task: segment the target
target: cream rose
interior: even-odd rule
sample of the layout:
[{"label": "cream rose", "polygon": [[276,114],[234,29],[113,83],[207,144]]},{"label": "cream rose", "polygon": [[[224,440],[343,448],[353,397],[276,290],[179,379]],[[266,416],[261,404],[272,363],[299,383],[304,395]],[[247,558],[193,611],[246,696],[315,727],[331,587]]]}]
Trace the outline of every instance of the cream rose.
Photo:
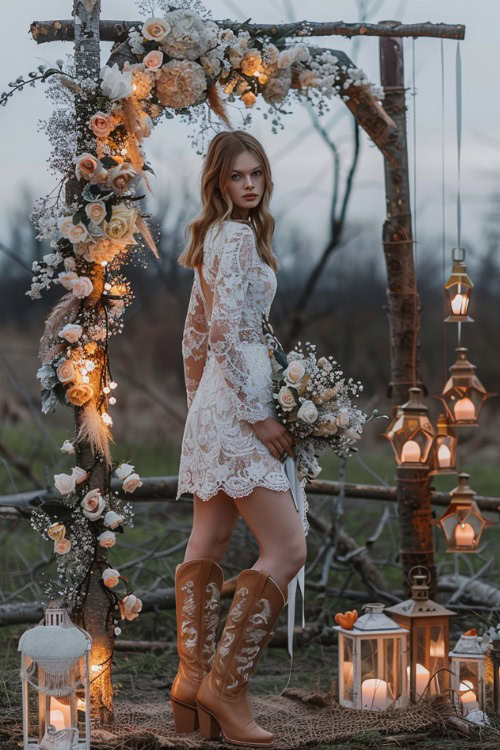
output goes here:
[{"label": "cream rose", "polygon": [[72,225],[73,225],[72,216],[65,216],[59,220],[58,224],[58,228],[62,236],[63,237],[68,238],[68,232]]},{"label": "cream rose", "polygon": [[84,497],[81,504],[82,505],[83,513],[89,520],[96,520],[101,516],[105,506],[105,501],[98,488],[89,491]]},{"label": "cream rose", "polygon": [[72,323],[74,324],[67,324],[58,332],[58,336],[64,339],[70,343],[76,343],[79,339],[83,333],[83,329],[81,325]]},{"label": "cream rose", "polygon": [[48,535],[50,539],[56,542],[65,537],[66,529],[64,524],[56,522],[56,523],[51,524],[47,531],[47,535]]},{"label": "cream rose", "polygon": [[60,449],[61,452],[68,454],[75,454],[75,449],[72,442],[66,439]]},{"label": "cream rose", "polygon": [[123,522],[124,518],[114,511],[108,511],[105,515],[103,521],[105,526],[110,527],[108,528],[115,529]]},{"label": "cream rose", "polygon": [[75,466],[72,470],[72,475],[75,479],[76,484],[80,484],[87,479],[88,473],[83,469],[81,467]]},{"label": "cream rose", "polygon": [[305,368],[303,364],[298,360],[293,360],[288,366],[283,375],[285,376],[286,382],[290,385],[295,385],[299,383],[305,373]]},{"label": "cream rose", "polygon": [[106,587],[111,588],[117,586],[119,582],[120,575],[118,570],[110,568],[108,568],[103,571],[102,575],[102,579]]},{"label": "cream rose", "polygon": [[106,531],[102,533],[97,537],[100,546],[104,548],[110,548],[114,546],[116,542],[116,535],[111,531]]},{"label": "cream rose", "polygon": [[113,206],[111,218],[109,222],[104,222],[104,226],[106,234],[111,240],[132,241],[135,228],[135,224],[136,214],[135,209],[128,209],[122,204],[117,206]]},{"label": "cream rose", "polygon": [[78,179],[90,180],[95,175],[99,173],[102,169],[102,167],[97,158],[90,154],[86,153],[76,158],[75,172]]},{"label": "cream rose", "polygon": [[75,478],[71,475],[63,473],[54,475],[54,483],[57,490],[63,495],[67,495],[72,494],[75,490],[76,485]]},{"label": "cream rose", "polygon": [[125,619],[129,621],[133,620],[138,616],[142,609],[142,601],[137,597],[133,594],[129,594],[124,597],[119,603],[121,615],[121,620]]},{"label": "cream rose", "polygon": [[71,291],[73,283],[78,277],[77,273],[73,271],[65,271],[59,273],[58,276],[59,281],[64,288]]},{"label": "cream rose", "polygon": [[73,271],[76,267],[76,262],[74,257],[70,256],[69,256],[65,258],[64,259],[64,266],[67,271]]},{"label": "cream rose", "polygon": [[151,17],[144,22],[142,29],[142,34],[145,39],[158,42],[165,38],[165,37],[171,30],[170,24],[164,19]]},{"label": "cream rose", "polygon": [[131,493],[135,491],[139,487],[143,484],[138,474],[136,473],[132,473],[123,481],[122,488],[125,492]]},{"label": "cream rose", "polygon": [[77,406],[81,406],[94,397],[94,388],[89,384],[85,383],[81,383],[71,386],[66,392],[66,396],[71,403]]},{"label": "cream rose", "polygon": [[336,418],[336,422],[338,426],[344,428],[348,426],[350,421],[349,414],[347,410],[341,410],[337,416]]},{"label": "cream rose", "polygon": [[152,50],[143,58],[143,63],[147,69],[152,70],[158,70],[163,63],[163,59],[164,55],[161,50]]},{"label": "cream rose", "polygon": [[120,71],[117,62],[111,67],[107,65],[102,68],[100,72],[100,77],[102,81],[101,89],[104,96],[114,101],[120,99],[126,98],[130,96],[132,92],[132,73],[131,69]]},{"label": "cream rose", "polygon": [[121,463],[115,471],[115,475],[118,479],[123,480],[127,477],[134,472],[134,466],[127,463]]},{"label": "cream rose", "polygon": [[70,360],[66,360],[60,364],[57,369],[56,372],[58,378],[61,383],[65,383],[73,381],[76,377],[76,372],[72,362]]},{"label": "cream rose", "polygon": [[67,233],[67,237],[73,244],[82,242],[88,239],[89,235],[88,230],[82,222],[78,222],[80,223],[74,224],[69,228]]},{"label": "cream rose", "polygon": [[80,299],[88,296],[92,293],[93,289],[93,284],[90,278],[85,276],[81,276],[74,280],[72,286],[72,291],[74,295]]},{"label": "cream rose", "polygon": [[85,208],[85,212],[90,220],[97,224],[101,223],[105,217],[106,213],[106,206],[104,201],[99,200],[87,204]]},{"label": "cream rose", "polygon": [[108,136],[111,131],[112,127],[111,121],[109,117],[106,113],[100,112],[96,112],[91,118],[89,122],[89,127],[97,138],[104,138]]},{"label": "cream rose", "polygon": [[[128,189],[130,183],[137,175],[137,170],[129,163],[124,162],[114,167],[108,171],[107,183],[113,190],[119,193],[122,193]],[[114,212],[115,207],[113,207]]]},{"label": "cream rose", "polygon": [[66,554],[71,550],[72,544],[70,540],[66,538],[63,538],[55,542],[54,546],[54,550],[57,554],[61,555]]},{"label": "cream rose", "polygon": [[318,411],[316,407],[312,401],[306,399],[302,404],[297,414],[298,418],[307,423],[311,424],[315,422],[318,416]]},{"label": "cream rose", "polygon": [[279,390],[278,396],[278,401],[282,408],[286,411],[290,411],[296,406],[296,402],[295,397],[288,387],[284,386]]}]

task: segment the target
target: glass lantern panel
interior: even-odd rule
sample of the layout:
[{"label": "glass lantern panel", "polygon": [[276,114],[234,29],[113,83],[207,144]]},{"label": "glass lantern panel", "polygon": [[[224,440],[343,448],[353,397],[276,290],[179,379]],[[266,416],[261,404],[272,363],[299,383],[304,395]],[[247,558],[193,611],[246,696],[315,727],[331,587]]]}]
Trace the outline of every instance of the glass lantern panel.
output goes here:
[{"label": "glass lantern panel", "polygon": [[452,436],[446,435],[441,435],[436,438],[436,453],[438,461],[438,467],[441,469],[449,468],[453,466],[455,462],[454,458],[454,440]]},{"label": "glass lantern panel", "polygon": [[428,666],[431,678],[430,691],[430,695],[443,694],[447,685],[445,668],[447,667],[446,646],[445,630],[444,625],[433,625],[428,629],[430,638],[429,649],[429,664]]},{"label": "glass lantern panel", "polygon": [[459,683],[457,687],[458,705],[462,714],[466,716],[468,712],[479,709],[479,666],[477,662],[471,661],[459,661]]},{"label": "glass lantern panel", "polygon": [[401,642],[399,638],[384,638],[383,643],[383,651],[384,655],[383,660],[384,676],[384,680],[387,684],[387,693],[391,703],[396,702],[399,698],[402,692],[401,677]]},{"label": "glass lantern panel", "polygon": [[343,635],[343,644],[341,654],[341,663],[339,667],[341,671],[342,697],[343,701],[348,702],[354,706],[354,672],[353,639]]},{"label": "glass lantern panel", "polygon": [[496,671],[496,681],[495,704],[495,709],[496,713],[500,713],[500,665],[499,665],[495,667]]},{"label": "glass lantern panel", "polygon": [[392,698],[389,691],[383,665],[383,650],[378,648],[378,642],[377,638],[364,638],[360,640],[361,663],[361,708],[369,710],[385,710],[392,702]]}]

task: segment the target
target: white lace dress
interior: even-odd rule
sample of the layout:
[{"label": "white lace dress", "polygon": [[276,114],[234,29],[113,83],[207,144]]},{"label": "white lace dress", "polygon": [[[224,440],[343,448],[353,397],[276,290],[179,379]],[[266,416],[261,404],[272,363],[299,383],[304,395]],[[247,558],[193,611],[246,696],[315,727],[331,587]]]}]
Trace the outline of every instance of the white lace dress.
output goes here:
[{"label": "white lace dress", "polygon": [[182,344],[188,411],[183,437],[176,501],[183,492],[195,493],[203,500],[207,500],[221,490],[235,498],[249,495],[257,485],[278,491],[290,489],[290,484],[281,461],[273,456],[257,436],[251,424],[274,414],[270,361],[262,330],[262,312],[268,314],[276,291],[276,274],[260,257],[256,247],[254,231],[249,223],[227,220],[221,226],[214,225],[207,232],[204,240],[203,277],[211,292],[212,300],[204,299],[198,269],[194,270],[194,279],[185,324]]}]

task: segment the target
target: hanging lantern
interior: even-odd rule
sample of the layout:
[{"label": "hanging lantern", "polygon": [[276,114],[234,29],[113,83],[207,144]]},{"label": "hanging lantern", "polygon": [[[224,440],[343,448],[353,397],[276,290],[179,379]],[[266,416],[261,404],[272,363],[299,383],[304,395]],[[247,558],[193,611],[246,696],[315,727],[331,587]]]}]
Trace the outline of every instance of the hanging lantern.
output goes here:
[{"label": "hanging lantern", "polygon": [[468,314],[470,299],[473,287],[473,283],[468,276],[465,261],[465,250],[462,248],[454,248],[452,252],[453,263],[452,272],[448,280],[444,286],[450,313],[444,322],[473,322],[473,320]]},{"label": "hanging lantern", "polygon": [[450,368],[451,378],[447,381],[441,396],[435,397],[441,399],[446,409],[450,424],[454,427],[477,426],[481,407],[486,399],[497,394],[488,393],[475,374],[476,367],[467,360],[468,349],[464,347],[456,347],[457,360]]},{"label": "hanging lantern", "polygon": [[472,711],[484,711],[485,697],[484,676],[485,653],[482,645],[480,636],[463,634],[460,638],[453,651],[449,651],[451,676],[451,685],[454,703],[464,717]]},{"label": "hanging lantern", "polygon": [[469,474],[463,472],[458,474],[459,485],[451,493],[451,502],[442,517],[438,520],[433,522],[441,527],[447,546],[447,552],[474,552],[478,550],[483,530],[494,522],[484,519],[474,499],[476,494],[469,486]]},{"label": "hanging lantern", "polygon": [[343,706],[368,710],[386,710],[389,706],[402,707],[407,706],[407,654],[406,647],[408,631],[397,624],[383,613],[384,605],[377,603],[364,605],[365,614],[357,619],[350,628],[339,625],[333,626],[339,635],[339,703]]},{"label": "hanging lantern", "polygon": [[[23,732],[24,750],[69,750],[80,749],[90,750],[90,693],[89,658],[92,640],[88,633],[72,623],[67,612],[56,603],[51,603],[45,611],[44,620],[38,625],[26,631],[20,638],[18,649],[21,653],[21,668],[23,707]],[[34,689],[37,701],[29,699]],[[84,694],[84,699],[77,699],[77,692]]]},{"label": "hanging lantern", "polygon": [[398,466],[414,467],[426,465],[434,437],[434,431],[428,416],[428,408],[422,401],[422,389],[413,386],[409,391],[409,400],[400,407],[400,412],[383,435],[389,440],[393,448]]},{"label": "hanging lantern", "polygon": [[438,417],[437,424],[437,432],[433,442],[431,464],[432,468],[430,475],[443,474],[456,474],[456,453],[457,439],[453,429],[450,425],[447,417],[445,413],[441,413]]},{"label": "hanging lantern", "polygon": [[399,626],[408,630],[408,643],[409,663],[407,670],[410,700],[417,702],[423,695],[426,699],[437,694],[445,694],[448,689],[448,681],[449,620],[455,613],[429,599],[430,572],[423,566],[415,566],[409,571],[408,578],[411,585],[412,598],[385,609]]}]

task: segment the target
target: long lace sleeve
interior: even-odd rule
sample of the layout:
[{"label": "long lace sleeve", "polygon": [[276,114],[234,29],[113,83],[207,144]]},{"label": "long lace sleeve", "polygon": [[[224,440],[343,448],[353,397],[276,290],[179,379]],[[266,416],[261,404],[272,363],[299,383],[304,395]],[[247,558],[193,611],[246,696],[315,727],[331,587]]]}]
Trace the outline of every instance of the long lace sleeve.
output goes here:
[{"label": "long lace sleeve", "polygon": [[203,372],[206,359],[208,344],[208,326],[202,298],[197,279],[195,274],[186,317],[182,341],[182,350],[187,400],[187,406],[190,407],[196,393]]},{"label": "long lace sleeve", "polygon": [[252,423],[265,419],[268,415],[261,398],[261,389],[254,381],[250,365],[240,338],[239,330],[248,283],[247,275],[250,268],[256,251],[253,231],[248,225],[242,225],[227,237],[223,247],[215,281],[211,320],[209,331],[209,343],[231,392],[234,407],[239,418]]}]

